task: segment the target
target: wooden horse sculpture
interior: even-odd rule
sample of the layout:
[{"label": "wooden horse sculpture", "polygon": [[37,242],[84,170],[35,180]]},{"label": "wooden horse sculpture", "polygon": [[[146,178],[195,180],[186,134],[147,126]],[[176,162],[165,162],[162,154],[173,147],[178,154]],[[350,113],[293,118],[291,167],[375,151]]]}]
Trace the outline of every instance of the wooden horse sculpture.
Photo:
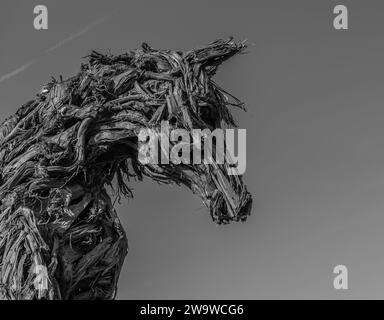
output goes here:
[{"label": "wooden horse sculpture", "polygon": [[201,196],[214,221],[219,224],[245,220],[250,213],[252,200],[240,176],[227,174],[226,164],[211,165],[207,164],[142,164],[138,159],[138,133],[141,128],[158,128],[162,120],[169,120],[173,127],[189,130],[194,128],[207,129],[236,127],[228,108],[229,105],[243,106],[238,100],[220,88],[212,79],[220,63],[245,49],[245,44],[228,39],[216,41],[204,47],[184,53],[167,50],[156,50],[143,43],[142,48],[121,55],[105,55],[92,51],[77,75],[66,80],[53,80],[42,88],[35,99],[24,104],[15,114],[4,121],[0,128],[0,299],[113,299],[116,295],[119,273],[128,250],[127,239],[107,190],[112,187],[115,196],[132,196],[128,181],[146,176],[160,182],[183,184]]}]

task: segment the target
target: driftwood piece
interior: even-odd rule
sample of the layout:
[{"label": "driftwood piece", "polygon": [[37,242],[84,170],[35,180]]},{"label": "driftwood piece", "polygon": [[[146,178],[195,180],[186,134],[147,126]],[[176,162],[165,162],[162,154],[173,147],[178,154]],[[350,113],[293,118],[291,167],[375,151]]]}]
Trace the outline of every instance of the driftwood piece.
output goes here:
[{"label": "driftwood piece", "polygon": [[137,134],[140,128],[157,128],[162,120],[172,120],[175,127],[187,129],[233,127],[235,123],[227,107],[231,105],[243,107],[240,102],[222,89],[211,79],[221,63],[244,49],[246,45],[229,39],[216,41],[204,47],[184,53],[167,50],[156,50],[143,43],[142,48],[121,55],[106,55],[93,51],[77,75],[64,81],[53,80],[42,88],[35,99],[26,103],[0,126],[0,299],[110,299],[115,297],[119,274],[128,248],[126,236],[107,191],[108,185],[117,187],[115,197],[132,196],[129,181],[147,176],[159,182],[183,184],[201,196],[214,221],[219,224],[233,221],[244,221],[250,213],[251,197],[239,176],[228,176],[225,165],[142,165],[137,159]]}]

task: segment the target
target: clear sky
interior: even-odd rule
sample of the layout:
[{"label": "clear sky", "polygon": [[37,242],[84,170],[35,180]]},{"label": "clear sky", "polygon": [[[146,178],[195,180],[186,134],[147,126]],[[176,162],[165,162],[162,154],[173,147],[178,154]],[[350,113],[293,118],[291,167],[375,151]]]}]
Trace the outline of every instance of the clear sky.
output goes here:
[{"label": "clear sky", "polygon": [[[53,76],[70,77],[78,71],[82,57],[94,49],[104,52],[120,53],[137,47],[144,41],[157,48],[189,49],[232,34],[238,40],[248,39],[251,45],[247,54],[235,57],[223,66],[215,80],[246,103],[249,112],[233,111],[241,127],[247,129],[247,168],[245,180],[254,197],[253,216],[244,224],[216,227],[199,199],[188,190],[174,186],[161,186],[148,180],[133,185],[136,198],[122,202],[118,209],[129,239],[130,249],[120,278],[118,299],[171,298],[384,298],[384,161],[383,90],[384,80],[383,1],[273,0],[122,1],[115,0],[21,1],[0,0],[0,119],[16,111],[21,104],[34,97],[39,88]],[[350,30],[338,32],[332,28],[332,8],[339,3],[346,4],[349,10]],[[333,289],[333,267],[339,264],[347,265],[349,272],[349,290],[340,293]],[[44,3],[49,9],[49,30],[37,31],[33,28],[33,7]]]}]

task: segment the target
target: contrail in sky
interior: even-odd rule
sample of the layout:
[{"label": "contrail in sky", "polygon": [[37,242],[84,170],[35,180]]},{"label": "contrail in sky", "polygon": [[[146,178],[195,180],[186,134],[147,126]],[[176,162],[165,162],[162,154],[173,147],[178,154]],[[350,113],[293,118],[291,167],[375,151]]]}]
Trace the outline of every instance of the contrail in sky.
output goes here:
[{"label": "contrail in sky", "polygon": [[[71,35],[44,51],[44,55],[51,52],[76,39],[80,37],[107,20],[115,13],[118,11],[116,9],[115,11],[108,15],[87,25],[81,30]],[[8,73],[1,76],[0,79],[0,83],[13,77],[29,68],[39,60],[38,58],[35,58],[26,63],[18,68]]]},{"label": "contrail in sky", "polygon": [[0,78],[0,83],[6,80],[11,78],[16,75],[26,70],[27,69],[37,61],[36,59],[33,59],[26,63],[20,67],[14,70],[13,71],[3,75]]},{"label": "contrail in sky", "polygon": [[54,45],[45,51],[47,53],[51,52],[72,41],[78,38],[84,34],[88,32],[94,28],[107,20],[111,17],[111,13],[110,15],[104,17],[91,23],[86,26],[81,30],[78,32],[73,34]]}]

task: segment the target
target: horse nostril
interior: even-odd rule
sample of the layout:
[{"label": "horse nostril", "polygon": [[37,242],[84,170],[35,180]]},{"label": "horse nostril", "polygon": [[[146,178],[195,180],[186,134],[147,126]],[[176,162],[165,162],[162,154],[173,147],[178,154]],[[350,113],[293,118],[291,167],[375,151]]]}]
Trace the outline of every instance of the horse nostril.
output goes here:
[{"label": "horse nostril", "polygon": [[245,221],[250,214],[251,214],[252,206],[252,198],[250,197],[245,204],[240,210],[238,215],[241,221]]}]

